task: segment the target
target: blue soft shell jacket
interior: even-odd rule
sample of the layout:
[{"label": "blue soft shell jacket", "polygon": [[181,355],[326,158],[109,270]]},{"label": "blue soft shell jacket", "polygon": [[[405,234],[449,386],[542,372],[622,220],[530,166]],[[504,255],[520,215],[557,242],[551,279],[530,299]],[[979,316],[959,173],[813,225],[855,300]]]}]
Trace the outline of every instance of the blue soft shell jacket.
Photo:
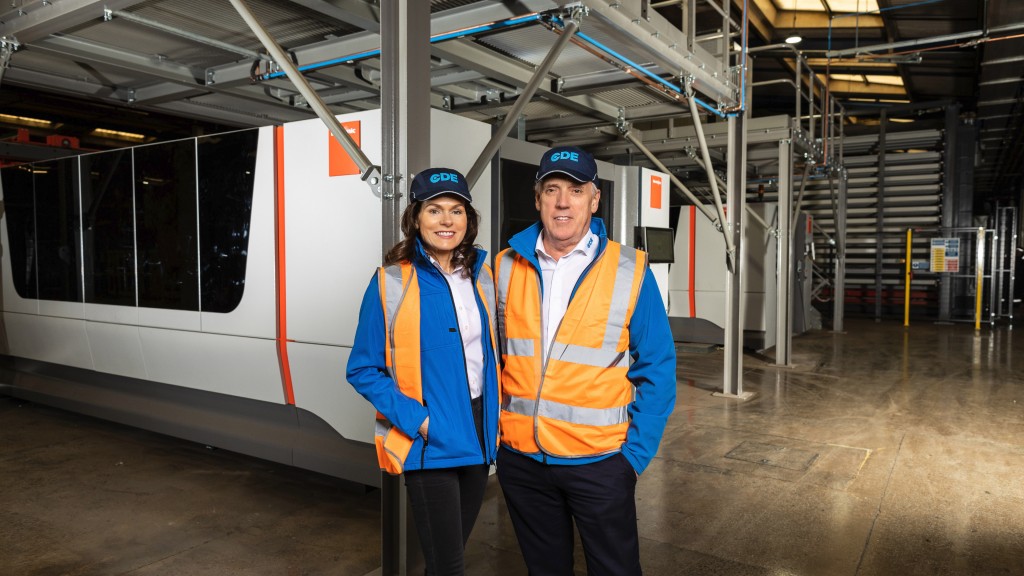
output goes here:
[{"label": "blue soft shell jacket", "polygon": [[[421,311],[421,367],[424,405],[402,394],[396,383],[387,372],[385,360],[385,327],[377,274],[373,275],[362,301],[354,344],[347,366],[347,378],[351,385],[380,412],[414,441],[404,467],[406,471],[493,463],[496,455],[498,419],[498,389],[495,358],[489,332],[491,328],[484,305],[474,288],[483,331],[484,366],[483,370],[484,450],[480,446],[472,413],[464,351],[452,294],[445,278],[429,260],[417,239],[415,266],[420,289]],[[487,254],[478,248],[478,256],[472,274],[474,285]],[[429,414],[430,419],[427,443],[417,430]]]},{"label": "blue soft shell jacket", "polygon": [[[629,351],[633,361],[626,375],[635,388],[634,400],[628,407],[630,422],[626,441],[620,450],[638,474],[644,471],[656,453],[669,417],[675,406],[676,392],[676,359],[675,348],[664,304],[656,281],[649,267],[645,273],[638,300],[629,324]],[[537,240],[542,230],[541,224],[537,223],[510,238],[509,247],[523,257],[538,271],[537,276],[542,278],[536,251]],[[602,460],[609,455],[584,458],[562,458],[540,453],[526,456],[551,464],[577,465]],[[608,242],[606,229],[602,219],[594,217],[591,221],[591,230],[599,239],[598,257],[603,255]],[[592,262],[578,280],[572,294],[573,299],[580,283],[593,267]],[[514,306],[515,302],[509,302],[506,306]]]}]

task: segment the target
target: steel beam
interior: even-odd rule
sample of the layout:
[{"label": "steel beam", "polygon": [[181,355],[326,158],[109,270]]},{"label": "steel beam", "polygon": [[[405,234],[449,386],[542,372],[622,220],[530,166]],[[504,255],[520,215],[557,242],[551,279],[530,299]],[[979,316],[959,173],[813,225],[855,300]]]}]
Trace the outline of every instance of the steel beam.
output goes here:
[{"label": "steel beam", "polygon": [[744,297],[744,278],[747,257],[743,226],[745,210],[746,166],[746,138],[745,115],[741,113],[728,119],[729,126],[727,203],[730,208],[726,216],[725,229],[730,235],[738,256],[735,268],[727,274],[725,297],[726,304],[724,334],[724,367],[722,396],[745,399],[752,394],[743,392]]},{"label": "steel beam", "polygon": [[847,236],[847,186],[848,176],[845,168],[839,168],[838,173],[838,191],[834,219],[834,237],[836,244],[836,259],[833,284],[833,332],[844,332],[846,260]]},{"label": "steel beam", "polygon": [[[389,248],[400,240],[400,218],[412,174],[430,166],[430,64],[429,37],[430,3],[404,0],[383,0],[381,4],[382,119],[384,184],[382,194],[382,258]],[[422,554],[418,545],[406,491],[400,477],[382,473],[381,513],[382,561],[380,576],[404,576],[423,572]]]},{"label": "steel beam", "polygon": [[373,3],[360,0],[290,0],[291,3],[297,4],[313,10],[333,19],[367,31],[378,32],[380,28],[380,8]]},{"label": "steel beam", "polygon": [[177,27],[172,26],[122,10],[105,10],[105,16],[115,17],[158,30],[192,41],[214,47],[227,52],[231,52],[254,60],[269,59],[266,55],[235,45],[202,35],[183,30]]},{"label": "steel beam", "polygon": [[[695,130],[703,160],[704,165],[708,178],[719,219],[723,223],[727,221],[727,216],[724,212],[716,177],[711,160],[706,139],[703,131],[702,124],[693,93],[692,88],[688,87],[688,101]],[[732,231],[723,228],[723,233],[726,246],[726,257],[730,272],[737,271],[737,252],[735,243],[732,237]],[[734,144],[733,123],[729,123],[729,133],[730,161],[734,159],[731,148]],[[746,133],[742,135],[744,149],[743,154],[744,161],[741,166],[745,181],[745,164],[746,146],[745,141]]]},{"label": "steel beam", "polygon": [[375,192],[379,189],[379,171],[370,161],[342,126],[335,116],[322,101],[306,80],[294,66],[288,56],[257,20],[244,0],[229,0],[239,14],[264,46],[268,52],[286,72],[289,78],[330,132],[359,168],[363,180],[367,182]]},{"label": "steel beam", "polygon": [[17,9],[0,15],[0,38],[16,38],[20,44],[29,44],[58,32],[69,29],[93,20],[103,19],[105,9],[112,10],[119,10],[141,3],[143,0],[31,0],[19,4]]},{"label": "steel beam", "polygon": [[792,329],[791,322],[794,267],[793,262],[794,251],[793,242],[795,215],[793,207],[793,148],[791,139],[779,140],[778,151],[778,222],[776,282],[776,309],[775,314],[776,326],[775,364],[779,366],[791,366],[791,349]]},{"label": "steel beam", "polygon": [[[31,44],[31,52],[82,62],[121,69],[153,79],[180,85],[178,93],[166,87],[157,90],[156,85],[147,88],[155,89],[162,100],[166,101],[176,96],[181,98],[198,90],[205,92],[215,92],[254,102],[266,108],[296,109],[293,105],[270,99],[262,92],[265,88],[249,86],[231,88],[207,85],[202,81],[203,71],[166,60],[161,61],[149,55],[129,52],[107,45],[71,36],[53,36]],[[122,105],[136,103],[138,94],[132,94],[133,88],[121,86],[111,86],[105,97]],[[99,91],[87,90],[76,95],[89,94],[98,95]]]},{"label": "steel beam", "polygon": [[719,60],[694,45],[691,51],[683,50],[689,40],[679,28],[671,24],[656,12],[650,14],[648,19],[641,18],[640,14],[633,9],[634,2],[624,2],[616,0],[589,0],[585,2],[591,16],[599,17],[622,36],[616,40],[624,40],[645,50],[661,68],[678,76],[692,76],[696,90],[728,106],[738,105],[738,86],[733,86],[728,80],[728,75]]},{"label": "steel beam", "polygon": [[885,160],[887,117],[886,111],[883,109],[880,114],[878,141],[879,158],[878,165],[877,184],[878,188],[877,195],[875,229],[875,264],[874,268],[875,276],[875,321],[881,321],[883,310],[883,295],[885,287],[883,282],[884,258],[885,212],[884,211],[886,178],[885,173],[886,165]]},{"label": "steel beam", "polygon": [[[499,55],[493,51],[482,47],[469,40],[459,39],[436,44],[431,47],[434,54],[463,67],[479,71],[492,78],[516,87],[526,86],[533,76],[533,69],[511,59]],[[607,122],[616,122],[620,116],[619,108],[591,95],[564,96],[542,86],[537,89],[537,94],[554,103],[572,109],[585,116],[595,117]]]}]

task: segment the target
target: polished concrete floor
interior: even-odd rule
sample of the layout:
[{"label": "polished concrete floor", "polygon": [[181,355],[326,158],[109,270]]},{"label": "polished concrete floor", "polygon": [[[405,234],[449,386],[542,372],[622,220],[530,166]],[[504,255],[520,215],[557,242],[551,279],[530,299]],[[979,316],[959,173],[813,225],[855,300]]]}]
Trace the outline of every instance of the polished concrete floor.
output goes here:
[{"label": "polished concrete floor", "polygon": [[[639,481],[637,494],[643,563],[646,575],[1022,575],[1024,568],[1024,337],[1003,326],[976,332],[969,326],[847,320],[845,333],[816,332],[794,338],[791,367],[775,367],[769,358],[745,356],[742,388],[754,396],[746,402],[712,396],[721,386],[723,352],[679,353],[679,401],[657,458]],[[334,479],[0,396],[0,575],[364,575],[379,566],[379,494]],[[468,574],[526,574],[500,493],[493,481],[467,552]],[[581,553],[576,573],[586,574]]]}]

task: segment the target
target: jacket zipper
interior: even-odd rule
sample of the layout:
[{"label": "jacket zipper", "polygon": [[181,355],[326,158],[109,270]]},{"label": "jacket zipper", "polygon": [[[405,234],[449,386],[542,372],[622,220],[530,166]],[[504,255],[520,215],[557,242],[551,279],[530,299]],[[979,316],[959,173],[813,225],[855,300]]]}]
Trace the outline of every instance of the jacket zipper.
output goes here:
[{"label": "jacket zipper", "polygon": [[[420,468],[421,470],[425,469],[425,454],[428,444],[428,437],[423,435],[423,443],[421,453],[421,463]],[[424,402],[424,408],[426,405]]]},{"label": "jacket zipper", "polygon": [[[536,396],[533,423],[535,442],[540,449],[543,462],[547,464],[547,454],[540,441],[538,434],[538,416],[546,370],[554,344],[554,338],[551,343],[543,352],[544,347],[542,344],[542,350],[543,356],[540,375],[538,381],[538,390]],[[579,276],[570,295],[570,299],[566,306],[566,313],[577,290],[584,279],[591,271],[597,261],[603,257],[605,250],[601,249]],[[541,301],[540,305],[543,310],[543,290],[542,273],[538,265],[535,269]],[[544,327],[544,319],[542,313],[541,326],[541,335],[542,343],[546,338],[546,333]],[[555,332],[556,337],[565,315],[560,320]]]},{"label": "jacket zipper", "polygon": [[[466,376],[467,391],[467,395],[470,419],[473,423],[473,432],[475,437],[475,418],[473,418],[473,413],[471,391],[469,383],[468,366],[464,346],[459,345],[463,361],[464,372]],[[452,289],[447,280],[442,273],[442,279],[447,289],[452,307],[451,309],[455,316],[456,332],[459,336],[460,345],[462,340],[461,328],[459,324],[458,314],[455,305]],[[474,296],[473,302],[477,305],[477,313],[479,316],[479,303],[477,302],[476,285],[473,275],[471,273],[470,278],[472,284]],[[484,445],[480,445],[482,459],[485,464],[488,464],[486,449]],[[483,411],[482,425],[486,432],[486,411]],[[486,444],[486,434],[484,434],[484,439]]]}]

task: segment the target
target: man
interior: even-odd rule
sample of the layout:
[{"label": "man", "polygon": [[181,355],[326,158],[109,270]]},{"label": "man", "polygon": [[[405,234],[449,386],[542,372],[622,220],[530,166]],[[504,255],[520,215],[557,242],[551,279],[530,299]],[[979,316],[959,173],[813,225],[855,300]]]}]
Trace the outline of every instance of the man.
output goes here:
[{"label": "man", "polygon": [[635,482],[654,456],[675,401],[676,385],[674,345],[662,299],[644,253],[608,240],[603,220],[592,217],[600,201],[595,160],[587,152],[575,147],[556,147],[543,155],[534,191],[540,222],[514,236],[497,260],[498,319],[503,361],[502,373],[501,448],[497,459],[499,480],[530,575],[573,575],[574,521],[579,530],[590,576],[641,575],[635,501]]}]

